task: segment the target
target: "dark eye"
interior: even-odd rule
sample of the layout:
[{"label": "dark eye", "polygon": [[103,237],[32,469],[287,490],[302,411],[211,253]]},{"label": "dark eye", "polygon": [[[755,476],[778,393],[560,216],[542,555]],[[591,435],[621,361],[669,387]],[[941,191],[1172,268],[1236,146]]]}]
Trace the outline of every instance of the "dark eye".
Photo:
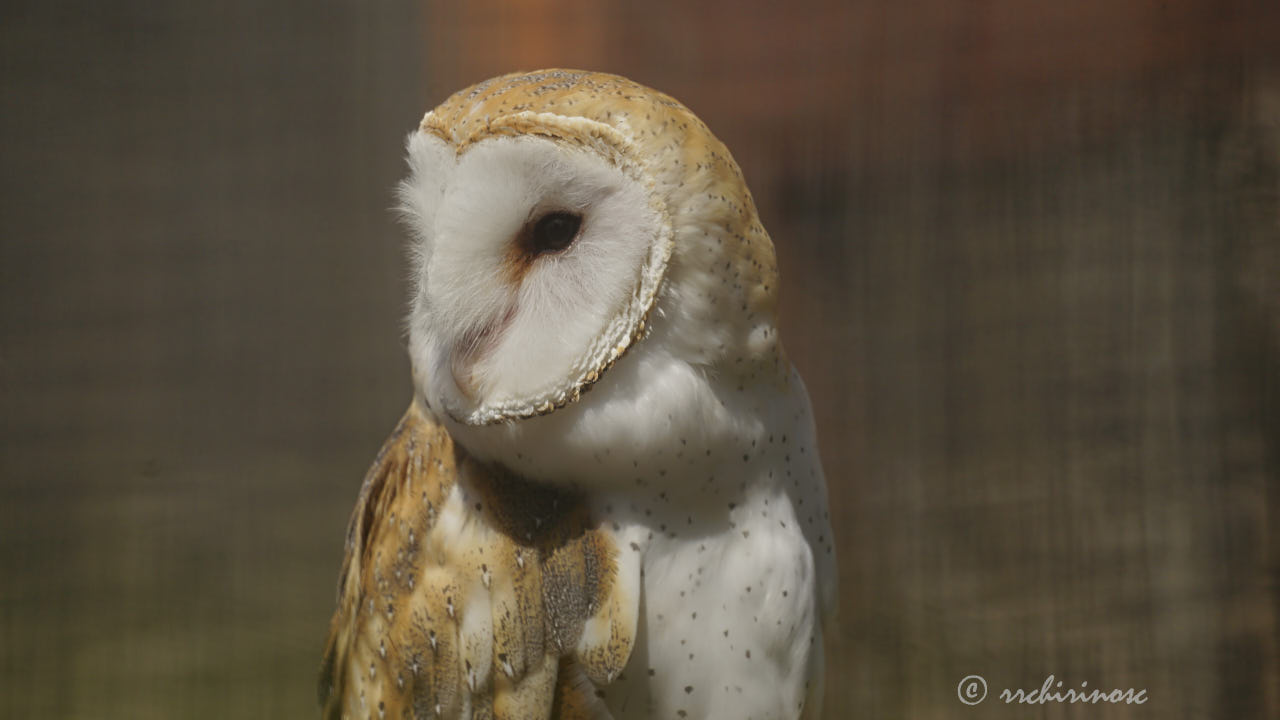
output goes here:
[{"label": "dark eye", "polygon": [[573,213],[558,211],[546,214],[536,221],[532,234],[532,249],[536,254],[561,251],[568,247],[576,238],[582,223],[582,216]]}]

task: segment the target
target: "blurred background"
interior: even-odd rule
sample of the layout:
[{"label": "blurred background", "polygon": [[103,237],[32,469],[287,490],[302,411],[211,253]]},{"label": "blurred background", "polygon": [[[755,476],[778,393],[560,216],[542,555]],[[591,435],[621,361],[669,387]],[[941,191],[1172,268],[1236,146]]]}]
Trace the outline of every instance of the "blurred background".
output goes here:
[{"label": "blurred background", "polygon": [[[407,299],[401,233],[390,212],[406,133],[448,93],[497,73],[555,65],[617,72],[675,95],[708,122],[738,158],[777,246],[783,277],[783,338],[814,396],[840,551],[841,624],[829,642],[828,717],[1280,718],[1280,565],[1280,5],[1271,0],[963,1],[600,3],[575,0],[444,2],[15,2],[0,10],[0,717],[96,718],[315,717],[315,671],[332,607],[344,528],[364,471],[411,395],[400,321]],[[994,698],[1001,688],[1038,688],[1049,673],[1069,686],[1147,688],[1147,705],[1006,707]],[[985,675],[993,695],[978,709],[959,704],[956,684],[968,674]]]}]

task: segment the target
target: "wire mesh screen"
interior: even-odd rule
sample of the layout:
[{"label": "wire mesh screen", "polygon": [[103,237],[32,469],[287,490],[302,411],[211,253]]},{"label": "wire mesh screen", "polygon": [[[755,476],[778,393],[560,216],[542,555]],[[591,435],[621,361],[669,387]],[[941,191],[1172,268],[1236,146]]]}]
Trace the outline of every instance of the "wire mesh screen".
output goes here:
[{"label": "wire mesh screen", "polygon": [[[1280,486],[1280,129],[1280,13],[1273,4],[1244,2],[982,3],[608,3],[488,0],[470,3],[11,3],[0,11],[0,183],[0,716],[115,718],[310,716],[346,524],[364,470],[411,395],[400,321],[408,300],[402,234],[390,211],[406,133],[449,92],[504,71],[561,65],[615,72],[672,94],[701,116],[740,162],[780,256],[783,340],[814,401],[839,553],[840,622],[827,641],[827,717],[1275,717],[1280,711],[1276,571]],[[1004,704],[1000,689],[1038,689],[1050,674],[1070,687],[1145,688],[1145,705]],[[981,674],[992,692],[979,710],[963,705],[957,682]]]}]

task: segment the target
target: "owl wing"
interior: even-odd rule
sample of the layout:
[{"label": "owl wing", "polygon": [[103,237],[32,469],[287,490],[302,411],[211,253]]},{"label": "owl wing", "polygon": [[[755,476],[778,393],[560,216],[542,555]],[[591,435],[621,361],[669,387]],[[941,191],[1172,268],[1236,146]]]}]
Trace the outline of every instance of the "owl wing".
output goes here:
[{"label": "owl wing", "polygon": [[326,718],[608,718],[596,688],[612,681],[624,668],[634,643],[639,601],[639,563],[637,553],[620,553],[615,535],[592,517],[584,495],[529,482],[473,459],[414,401],[379,453],[366,477],[348,529],[338,597],[321,672],[320,697]]}]

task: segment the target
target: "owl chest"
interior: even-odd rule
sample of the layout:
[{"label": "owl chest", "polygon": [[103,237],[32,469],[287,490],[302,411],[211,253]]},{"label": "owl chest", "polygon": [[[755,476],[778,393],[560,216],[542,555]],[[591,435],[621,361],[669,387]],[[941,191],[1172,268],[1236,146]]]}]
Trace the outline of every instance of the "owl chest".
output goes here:
[{"label": "owl chest", "polygon": [[789,500],[782,494],[758,493],[717,518],[683,519],[685,531],[660,530],[665,523],[635,529],[647,535],[643,550],[643,599],[637,644],[621,687],[608,689],[606,699],[617,717],[737,717],[774,718],[795,717],[809,671],[808,652],[814,632],[814,581],[812,553],[796,523]]}]

